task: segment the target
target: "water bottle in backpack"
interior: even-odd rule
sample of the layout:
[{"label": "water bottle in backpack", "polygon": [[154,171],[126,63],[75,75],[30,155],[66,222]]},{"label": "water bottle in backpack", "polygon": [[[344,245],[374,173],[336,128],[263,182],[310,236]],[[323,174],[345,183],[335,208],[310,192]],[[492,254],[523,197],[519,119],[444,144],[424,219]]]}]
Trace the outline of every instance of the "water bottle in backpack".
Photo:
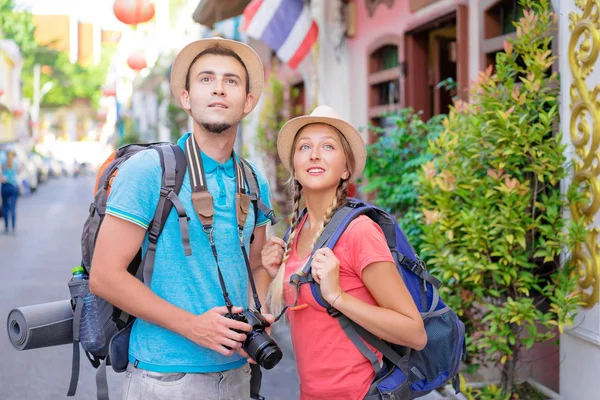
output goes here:
[{"label": "water bottle in backpack", "polygon": [[[83,305],[80,327],[80,342],[84,350],[91,352],[97,352],[104,348],[106,344],[106,339],[100,317],[96,296],[93,293],[89,292],[82,298],[84,304]],[[88,277],[83,267],[79,266],[72,269],[73,276],[72,281],[84,280],[88,280]]]}]

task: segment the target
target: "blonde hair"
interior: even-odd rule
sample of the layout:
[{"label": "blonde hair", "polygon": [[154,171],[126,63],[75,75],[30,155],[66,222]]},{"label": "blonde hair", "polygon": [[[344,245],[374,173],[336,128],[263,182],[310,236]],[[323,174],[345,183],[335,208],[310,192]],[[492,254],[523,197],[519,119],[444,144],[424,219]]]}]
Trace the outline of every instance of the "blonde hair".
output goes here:
[{"label": "blonde hair", "polygon": [[[302,197],[302,186],[295,178],[293,173],[289,180],[293,202],[292,221],[289,236],[287,240],[283,258],[278,273],[270,285],[267,297],[267,301],[269,305],[270,311],[274,315],[279,315],[284,307],[284,294],[283,290],[284,286],[285,268],[286,264],[291,252],[291,249],[297,234],[297,229],[300,222],[300,205]],[[346,179],[341,179],[331,204],[327,209],[322,223],[319,229],[313,238],[311,247],[314,248],[316,242],[329,222],[337,209],[345,204],[347,200],[348,188],[351,176]],[[342,133],[334,127],[333,127],[338,133],[345,156],[348,169],[351,171],[355,168],[355,160],[350,145]],[[303,128],[296,133],[291,149],[291,159],[293,160],[296,144]],[[296,273],[302,274],[303,265]]]}]

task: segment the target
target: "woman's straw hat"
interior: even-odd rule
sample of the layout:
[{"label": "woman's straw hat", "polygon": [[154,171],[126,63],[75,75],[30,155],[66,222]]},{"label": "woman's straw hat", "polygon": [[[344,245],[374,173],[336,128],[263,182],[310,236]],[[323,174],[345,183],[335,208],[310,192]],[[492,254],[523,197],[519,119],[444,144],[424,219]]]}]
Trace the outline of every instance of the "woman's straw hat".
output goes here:
[{"label": "woman's straw hat", "polygon": [[294,139],[297,133],[304,127],[310,124],[320,123],[329,125],[337,129],[345,138],[349,144],[355,159],[355,165],[352,171],[351,180],[357,179],[362,173],[364,169],[366,160],[366,151],[364,139],[358,130],[350,123],[342,119],[334,109],[325,105],[320,105],[310,115],[297,117],[287,122],[281,129],[278,136],[277,146],[279,157],[286,168],[293,173],[293,164],[291,156]]}]

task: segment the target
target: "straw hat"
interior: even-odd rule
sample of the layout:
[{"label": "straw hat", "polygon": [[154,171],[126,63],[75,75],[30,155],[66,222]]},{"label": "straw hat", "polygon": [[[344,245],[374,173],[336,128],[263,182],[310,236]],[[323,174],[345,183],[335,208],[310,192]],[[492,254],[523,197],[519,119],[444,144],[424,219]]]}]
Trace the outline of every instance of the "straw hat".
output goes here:
[{"label": "straw hat", "polygon": [[278,136],[277,146],[279,157],[286,168],[293,173],[293,165],[291,157],[292,144],[298,131],[307,125],[317,123],[321,123],[329,125],[337,129],[345,138],[348,142],[355,159],[355,166],[352,171],[351,180],[357,179],[362,173],[365,166],[366,158],[366,151],[364,139],[356,128],[348,122],[342,119],[334,109],[325,105],[320,105],[308,116],[303,116],[297,117],[287,122],[281,129]]},{"label": "straw hat", "polygon": [[171,70],[170,82],[171,90],[177,104],[181,107],[180,97],[185,88],[186,79],[193,60],[202,52],[207,49],[216,45],[229,49],[236,53],[242,60],[248,72],[250,93],[254,98],[253,108],[255,107],[261,95],[264,82],[264,71],[262,62],[259,56],[252,48],[245,44],[237,41],[215,37],[195,41],[189,44],[182,49],[174,60]]}]

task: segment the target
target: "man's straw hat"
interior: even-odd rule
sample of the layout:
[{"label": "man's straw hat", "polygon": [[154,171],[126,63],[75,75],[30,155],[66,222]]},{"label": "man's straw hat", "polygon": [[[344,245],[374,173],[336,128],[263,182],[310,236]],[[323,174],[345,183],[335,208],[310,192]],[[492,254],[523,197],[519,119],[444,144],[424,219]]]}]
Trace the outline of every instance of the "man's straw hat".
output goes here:
[{"label": "man's straw hat", "polygon": [[202,52],[207,49],[217,45],[231,50],[237,54],[243,62],[248,72],[250,89],[249,93],[253,95],[254,101],[253,108],[255,107],[261,95],[264,82],[264,71],[262,62],[259,56],[252,48],[245,44],[237,41],[215,37],[195,41],[187,45],[179,52],[172,65],[170,81],[171,90],[177,104],[181,107],[180,97],[185,88],[186,79],[193,60]]}]

